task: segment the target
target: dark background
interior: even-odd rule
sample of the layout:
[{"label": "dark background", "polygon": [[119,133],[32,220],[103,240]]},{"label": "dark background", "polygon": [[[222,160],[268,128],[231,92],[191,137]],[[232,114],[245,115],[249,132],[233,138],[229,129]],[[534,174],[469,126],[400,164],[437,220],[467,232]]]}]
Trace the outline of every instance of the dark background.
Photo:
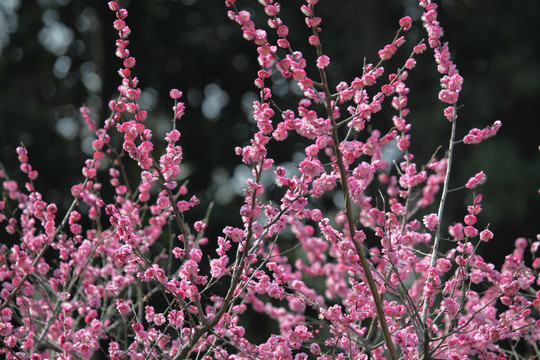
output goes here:
[{"label": "dark background", "polygon": [[[114,19],[104,0],[10,0],[1,2],[0,35],[0,159],[12,178],[18,179],[15,147],[22,142],[28,147],[32,164],[40,173],[37,187],[47,200],[67,204],[70,200],[68,188],[82,178],[80,170],[92,139],[78,113],[79,106],[86,104],[91,107],[94,118],[101,122],[108,116],[107,104],[120,80],[116,72],[122,63],[114,55],[116,33],[111,24]],[[500,119],[503,123],[500,135],[477,146],[458,146],[456,151],[455,176],[451,186],[457,187],[482,169],[488,176],[488,182],[478,190],[484,195],[484,211],[479,219],[480,228],[488,224],[496,238],[482,250],[489,260],[500,262],[502,254],[509,253],[516,237],[534,238],[538,232],[540,175],[538,101],[540,93],[540,38],[537,23],[540,13],[540,1],[445,0],[440,3],[439,16],[455,61],[465,81],[460,103],[458,138],[474,127],[483,128]],[[237,212],[229,210],[240,200],[232,194],[243,184],[233,176],[243,173],[233,147],[245,145],[255,125],[249,118],[250,101],[257,92],[253,85],[257,69],[255,46],[243,39],[239,28],[227,18],[224,1],[205,0],[157,1],[131,1],[127,21],[132,31],[130,49],[138,61],[133,74],[139,77],[143,95],[141,106],[149,111],[147,123],[159,136],[170,129],[171,102],[167,94],[172,87],[182,89],[188,113],[179,123],[185,155],[184,175],[189,177],[191,191],[198,194],[204,202],[218,194],[212,223],[215,230],[239,222]],[[409,15],[416,21],[407,36],[409,42],[396,60],[402,60],[412,46],[425,36],[419,20],[420,13],[415,0],[326,1],[319,2],[315,10],[323,19],[322,44],[332,61],[329,71],[331,84],[351,80],[361,73],[363,62],[377,62],[377,51],[392,39],[400,16]],[[446,146],[450,125],[442,116],[443,105],[438,102],[438,77],[430,52],[420,56],[409,80],[413,151],[419,164],[426,162],[439,144]],[[288,1],[283,4],[281,16],[293,31],[289,39],[311,59],[314,51],[306,43],[307,30],[299,8],[301,1]],[[449,198],[447,219],[461,221],[472,198],[463,191]],[[293,106],[297,101],[287,84],[277,83],[276,98],[282,107]],[[238,7],[256,9],[258,26],[265,20],[256,1],[239,0]],[[376,126],[389,127],[392,111],[384,111],[373,117]],[[284,158],[302,147],[290,143],[276,158]]]}]

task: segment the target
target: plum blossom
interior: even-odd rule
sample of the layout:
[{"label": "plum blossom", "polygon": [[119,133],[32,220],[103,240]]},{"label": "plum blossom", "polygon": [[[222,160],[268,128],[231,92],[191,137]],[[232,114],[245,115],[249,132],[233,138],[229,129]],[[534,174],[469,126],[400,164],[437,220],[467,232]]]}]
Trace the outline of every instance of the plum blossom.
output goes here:
[{"label": "plum blossom", "polygon": [[433,214],[431,214],[424,216],[423,221],[424,225],[431,231],[435,231],[439,224],[439,220],[437,215],[432,213]]},{"label": "plum blossom", "polygon": [[469,189],[473,189],[477,187],[479,185],[481,185],[485,183],[487,179],[487,177],[483,171],[478,172],[475,176],[470,178],[467,182],[465,186],[465,187]]},{"label": "plum blossom", "polygon": [[[410,40],[401,33],[412,29],[411,17],[400,18],[395,38],[380,51],[378,64],[364,63],[355,79],[337,79],[335,91],[328,82],[330,58],[322,53],[325,38],[317,8],[318,0],[305,0],[299,8],[310,31],[305,37],[310,53],[297,52],[297,29],[289,28],[281,17],[281,5],[274,0],[259,0],[263,10],[254,15],[238,0],[226,0],[228,18],[237,23],[243,37],[255,46],[259,67],[256,71],[253,137],[235,150],[247,169],[236,215],[210,211],[211,190],[194,196],[182,169],[184,155],[176,120],[186,115],[181,90],[169,90],[173,118],[162,140],[156,138],[148,123],[152,120],[140,101],[141,91],[134,71],[141,65],[130,52],[128,11],[110,0],[118,61],[118,96],[109,102],[110,117],[101,123],[93,120],[86,106],[80,112],[92,135],[91,154],[81,167],[84,179],[71,187],[72,205],[60,207],[39,191],[37,172],[31,165],[29,151],[22,145],[16,149],[23,182],[19,184],[0,169],[0,220],[8,240],[0,245],[0,298],[0,330],[7,357],[46,359],[56,354],[59,359],[93,358],[106,338],[108,357],[115,360],[199,357],[203,359],[345,359],[422,358],[425,350],[435,352],[438,358],[503,358],[516,339],[524,344],[535,344],[540,335],[537,316],[540,307],[538,242],[519,237],[500,267],[486,261],[477,249],[495,237],[488,224],[481,227],[482,195],[476,195],[460,220],[442,212],[426,214],[426,208],[448,195],[459,207],[459,191],[447,191],[452,159],[441,151],[430,157],[415,153],[414,122],[408,120],[410,90],[406,80],[418,70],[416,56],[431,47],[440,80],[444,117],[456,124],[459,96],[464,82],[452,59],[434,1],[419,0],[427,41],[416,45],[395,73],[381,66]],[[276,80],[295,81],[301,90],[290,109],[274,94]],[[253,341],[246,317],[270,319],[276,326],[260,341]],[[501,125],[497,121],[490,128],[471,130],[462,142],[452,140],[451,145],[474,144],[496,134]],[[465,188],[474,189],[487,180],[481,171],[467,181]],[[385,107],[395,113],[384,127],[374,116]],[[233,220],[214,237],[217,216]],[[273,156],[285,145],[293,157]],[[423,330],[428,332],[432,341],[423,344]],[[447,232],[440,225],[449,222]]]},{"label": "plum blossom", "polygon": [[484,140],[495,135],[502,126],[502,122],[498,120],[491,126],[486,127],[482,130],[475,128],[470,131],[463,139],[464,144],[478,144]]}]

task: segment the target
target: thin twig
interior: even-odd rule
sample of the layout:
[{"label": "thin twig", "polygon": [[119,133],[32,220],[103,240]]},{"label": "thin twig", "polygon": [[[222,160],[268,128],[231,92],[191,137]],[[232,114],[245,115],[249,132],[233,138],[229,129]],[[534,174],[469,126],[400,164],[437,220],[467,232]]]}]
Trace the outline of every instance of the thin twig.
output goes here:
[{"label": "thin twig", "polygon": [[[437,225],[433,247],[431,257],[430,266],[431,268],[435,267],[441,234],[441,223],[443,218],[448,191],[451,171],[451,167],[453,158],[455,141],[454,143],[456,128],[456,117],[454,116],[452,123],[451,134],[449,142],[448,157],[445,179],[443,184],[443,188],[439,205],[438,214],[439,224]],[[422,313],[421,320],[425,327],[424,332],[425,336],[423,345],[424,359],[429,360],[429,332],[427,329],[427,320],[429,309],[429,298],[425,296],[422,306]],[[432,277],[430,274],[426,281],[428,283],[432,281]]]}]

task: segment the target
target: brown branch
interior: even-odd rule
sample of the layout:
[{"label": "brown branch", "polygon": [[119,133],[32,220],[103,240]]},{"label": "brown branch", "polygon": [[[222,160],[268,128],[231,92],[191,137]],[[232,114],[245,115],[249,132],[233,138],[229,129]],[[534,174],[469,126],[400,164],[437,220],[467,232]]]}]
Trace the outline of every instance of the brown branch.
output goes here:
[{"label": "brown branch", "polygon": [[[343,160],[343,156],[339,148],[340,141],[338,134],[338,125],[333,115],[332,101],[326,74],[323,69],[319,69],[319,72],[323,86],[326,101],[325,106],[328,117],[332,125],[332,135],[334,150],[338,165],[345,204],[345,212],[351,239],[353,243],[358,256],[374,301],[380,325],[391,360],[398,360],[398,358],[387,323],[382,304],[370,265],[367,259],[361,244],[355,238],[356,228],[352,213],[352,207],[350,193],[347,178],[347,172]],[[317,45],[317,56],[323,55],[321,45]],[[317,35],[316,30],[313,28],[313,34]]]}]

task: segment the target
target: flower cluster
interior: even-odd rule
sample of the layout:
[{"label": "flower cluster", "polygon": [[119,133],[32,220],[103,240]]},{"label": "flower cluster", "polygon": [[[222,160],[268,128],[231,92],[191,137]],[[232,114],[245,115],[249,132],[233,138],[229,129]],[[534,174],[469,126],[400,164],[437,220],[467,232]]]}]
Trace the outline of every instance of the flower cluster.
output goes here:
[{"label": "flower cluster", "polygon": [[492,126],[488,126],[482,130],[475,128],[470,131],[463,139],[464,144],[478,144],[484,140],[493,136],[495,136],[498,131],[502,125],[502,121],[496,121]]},{"label": "flower cluster", "polygon": [[[255,45],[259,67],[255,81],[259,97],[253,104],[256,131],[247,145],[234,150],[252,172],[246,180],[237,225],[224,227],[215,238],[205,233],[213,218],[209,204],[206,218],[188,222],[192,207],[205,205],[180,182],[184,149],[177,126],[185,111],[181,90],[173,89],[168,94],[173,103],[172,126],[161,147],[146,124],[150,115],[137,104],[142,91],[134,74],[136,63],[129,50],[128,12],[115,1],[108,1],[118,36],[115,53],[121,59],[119,97],[108,104],[112,114],[100,125],[85,106],[80,110],[89,130],[95,134],[92,156],[82,166],[83,181],[71,187],[73,202],[65,213],[34,188],[39,174],[31,165],[25,146],[17,148],[21,171],[26,175],[24,188],[1,171],[0,222],[10,239],[0,246],[0,339],[0,353],[8,359],[91,359],[101,351],[112,359],[319,359],[495,359],[516,355],[516,345],[533,352],[540,336],[538,313],[540,306],[540,234],[535,242],[520,238],[500,269],[485,261],[476,249],[496,237],[481,216],[483,195],[476,194],[459,222],[444,213],[446,197],[474,192],[488,177],[481,171],[460,188],[448,190],[454,145],[477,143],[497,133],[501,122],[482,130],[474,129],[461,141],[454,141],[459,97],[463,81],[450,57],[449,45],[441,41],[443,32],[434,1],[419,0],[428,43],[413,44],[411,54],[402,54],[406,40],[404,33],[417,25],[407,16],[396,21],[397,35],[378,51],[377,63],[366,63],[354,79],[334,81],[327,71],[332,57],[324,53],[321,35],[323,18],[316,15],[318,0],[304,0],[300,8],[309,34],[305,40],[314,54],[303,54],[289,35],[291,31],[280,16],[281,5],[273,0],[259,0],[267,21],[237,7],[237,0],[227,0],[228,17],[239,25],[244,38]],[[408,78],[418,71],[415,60],[431,47],[442,86],[438,98],[445,106],[442,116],[452,123],[449,151],[422,164],[413,153],[414,129],[410,119]],[[272,92],[272,80],[276,75],[297,83],[302,93],[294,107],[282,110]],[[289,147],[290,141],[304,146],[295,168],[272,157],[269,146]],[[273,324],[270,330],[253,337],[244,320],[256,313]],[[384,106],[394,109],[391,119],[380,119],[375,116]],[[392,73],[387,67],[390,58],[403,64]],[[386,155],[388,149],[399,154],[395,159]],[[274,179],[273,186],[262,180],[264,176]]]}]

